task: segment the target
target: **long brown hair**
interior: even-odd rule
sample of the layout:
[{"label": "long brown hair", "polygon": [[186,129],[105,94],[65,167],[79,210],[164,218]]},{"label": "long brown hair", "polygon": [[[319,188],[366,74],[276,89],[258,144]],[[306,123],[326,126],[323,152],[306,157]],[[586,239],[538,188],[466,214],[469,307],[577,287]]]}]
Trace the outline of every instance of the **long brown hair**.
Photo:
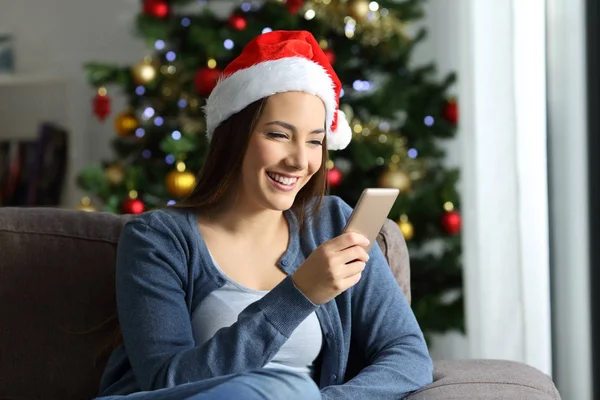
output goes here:
[{"label": "long brown hair", "polygon": [[[241,174],[242,163],[250,141],[251,136],[261,115],[268,98],[264,98],[252,103],[242,110],[233,115],[216,128],[212,137],[204,164],[197,178],[195,187],[186,198],[171,207],[192,208],[202,212],[208,212],[219,211],[225,200],[238,182],[238,178]],[[326,137],[323,142],[322,161],[319,169],[299,192],[296,197],[292,206],[292,210],[297,216],[300,228],[304,226],[307,218],[317,213],[326,191],[326,166],[328,158]]]}]

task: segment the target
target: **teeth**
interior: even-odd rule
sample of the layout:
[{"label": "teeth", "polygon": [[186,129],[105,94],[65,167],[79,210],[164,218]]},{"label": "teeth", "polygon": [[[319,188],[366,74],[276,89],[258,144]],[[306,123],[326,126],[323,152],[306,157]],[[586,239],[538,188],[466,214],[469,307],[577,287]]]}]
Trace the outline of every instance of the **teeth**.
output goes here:
[{"label": "teeth", "polygon": [[299,178],[292,178],[284,177],[275,173],[273,173],[269,172],[268,175],[276,181],[285,185],[290,185],[294,184],[297,180]]}]

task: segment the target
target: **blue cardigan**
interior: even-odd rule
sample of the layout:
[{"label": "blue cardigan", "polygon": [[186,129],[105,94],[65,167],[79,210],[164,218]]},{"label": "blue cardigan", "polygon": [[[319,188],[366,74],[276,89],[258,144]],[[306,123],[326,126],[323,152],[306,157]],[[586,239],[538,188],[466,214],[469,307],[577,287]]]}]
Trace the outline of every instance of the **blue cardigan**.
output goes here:
[{"label": "blue cardigan", "polygon": [[324,344],[315,379],[321,389],[323,399],[397,400],[432,382],[432,363],[420,328],[379,247],[374,245],[360,282],[325,305],[316,306],[297,289],[290,277],[312,251],[322,243],[342,233],[352,209],[338,197],[325,197],[319,216],[308,223],[308,229],[300,235],[296,218],[291,211],[285,212],[290,228],[289,246],[279,262],[280,267],[289,276],[261,299],[247,307],[232,326],[222,329],[204,345],[196,347],[193,339],[190,315],[208,294],[225,283],[213,265],[205,243],[198,228],[196,215],[192,211],[168,208],[142,214],[125,226],[119,241],[116,274],[117,307],[125,345],[113,350],[101,382],[100,395],[105,396],[154,390],[228,374],[239,373],[263,367],[272,358],[294,330],[311,312],[316,311],[323,333]]}]

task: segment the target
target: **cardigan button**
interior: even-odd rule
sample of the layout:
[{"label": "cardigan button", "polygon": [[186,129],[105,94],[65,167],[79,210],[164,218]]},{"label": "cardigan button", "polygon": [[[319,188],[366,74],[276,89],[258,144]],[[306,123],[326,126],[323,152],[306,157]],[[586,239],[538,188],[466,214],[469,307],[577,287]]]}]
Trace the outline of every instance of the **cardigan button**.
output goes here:
[{"label": "cardigan button", "polygon": [[327,332],[326,334],[326,338],[331,339],[333,336],[334,335],[330,332]]},{"label": "cardigan button", "polygon": [[332,383],[336,383],[337,377],[336,373],[335,375],[334,373],[331,377],[331,379]]}]

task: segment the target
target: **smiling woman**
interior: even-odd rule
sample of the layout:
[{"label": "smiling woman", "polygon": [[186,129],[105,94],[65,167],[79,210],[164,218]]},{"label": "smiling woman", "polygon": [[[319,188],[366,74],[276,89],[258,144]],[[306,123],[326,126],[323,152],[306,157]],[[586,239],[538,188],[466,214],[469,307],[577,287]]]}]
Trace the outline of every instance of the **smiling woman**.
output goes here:
[{"label": "smiling woman", "polygon": [[124,344],[113,351],[101,383],[101,396],[142,400],[196,399],[286,400],[399,399],[432,382],[432,363],[420,328],[378,245],[366,251],[369,242],[363,235],[342,232],[353,210],[339,198],[325,195],[327,151],[346,148],[352,135],[339,105],[341,84],[314,36],[304,31],[276,31],[257,36],[229,66],[206,102],[207,124],[211,141],[205,165],[190,196],[179,205],[143,214],[126,225],[119,240],[116,275],[117,304]]}]

